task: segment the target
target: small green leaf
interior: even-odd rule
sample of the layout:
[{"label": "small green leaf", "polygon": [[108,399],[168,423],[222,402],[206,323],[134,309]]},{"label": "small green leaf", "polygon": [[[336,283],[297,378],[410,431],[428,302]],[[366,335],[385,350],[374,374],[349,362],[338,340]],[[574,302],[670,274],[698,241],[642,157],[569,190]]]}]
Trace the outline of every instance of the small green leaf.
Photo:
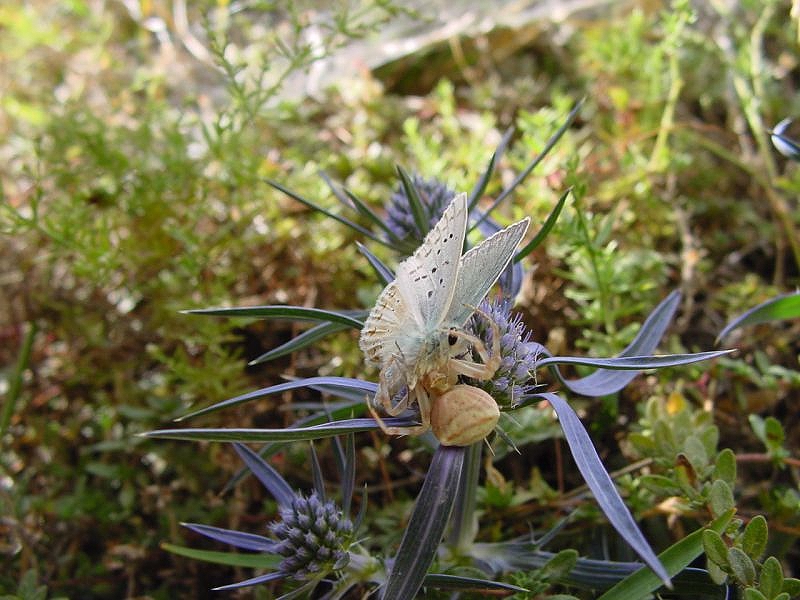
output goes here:
[{"label": "small green leaf", "polygon": [[709,529],[704,531],[702,538],[704,551],[707,557],[711,562],[723,567],[728,567],[728,548],[719,533]]},{"label": "small green leaf", "polygon": [[736,477],[736,460],[734,452],[729,448],[725,448],[719,453],[715,462],[713,477],[713,479],[719,479],[724,481],[730,486],[734,485]]},{"label": "small green leaf", "polygon": [[800,595],[800,579],[794,578],[785,578],[783,582],[782,591],[788,593],[790,597],[794,597]]},{"label": "small green leaf", "polygon": [[684,442],[684,452],[695,470],[696,471],[701,471],[708,463],[709,459],[705,447],[699,438],[694,435],[689,435]]},{"label": "small green leaf", "polygon": [[761,592],[754,588],[748,588],[744,590],[744,600],[768,600],[768,598],[761,593]]},{"label": "small green leaf", "polygon": [[732,490],[726,482],[722,480],[715,480],[712,485],[709,497],[709,501],[712,514],[717,516],[722,514],[735,506]]},{"label": "small green leaf", "polygon": [[773,598],[772,600],[791,600],[791,598],[789,594],[785,592],[782,592]]},{"label": "small green leaf", "polygon": [[739,548],[735,547],[728,548],[728,562],[734,576],[744,585],[752,585],[755,580],[755,566],[751,558],[743,551]]},{"label": "small green leaf", "polygon": [[742,538],[742,550],[753,559],[757,560],[765,550],[768,536],[768,529],[767,520],[761,515],[757,515],[746,525]]},{"label": "small green leaf", "polygon": [[785,440],[785,433],[782,424],[775,418],[770,416],[765,419],[765,437],[768,447],[778,447],[782,446]]},{"label": "small green leaf", "polygon": [[707,562],[707,569],[710,577],[713,581],[719,585],[725,584],[728,579],[728,575],[726,571],[716,563],[709,560]]},{"label": "small green leaf", "polygon": [[646,488],[658,494],[671,496],[679,494],[681,490],[672,479],[661,475],[644,475],[639,478],[639,483]]},{"label": "small green leaf", "polygon": [[784,581],[782,567],[779,561],[774,556],[770,556],[765,561],[762,567],[759,580],[759,587],[766,597],[771,600],[778,596],[781,592]]}]

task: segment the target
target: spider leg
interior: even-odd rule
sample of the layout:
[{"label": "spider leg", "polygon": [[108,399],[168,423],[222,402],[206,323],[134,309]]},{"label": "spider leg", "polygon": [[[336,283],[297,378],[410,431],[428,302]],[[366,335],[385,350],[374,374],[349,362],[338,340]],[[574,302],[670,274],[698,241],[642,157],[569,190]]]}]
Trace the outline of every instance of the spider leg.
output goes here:
[{"label": "spider leg", "polygon": [[[404,427],[388,426],[385,423],[375,410],[372,404],[368,400],[367,405],[369,412],[378,424],[382,431],[388,435],[419,435],[429,429],[429,425],[424,422],[421,425]],[[391,403],[391,399],[387,394],[389,404]],[[402,402],[407,403],[408,397]],[[377,396],[381,391],[380,386],[379,389]],[[390,416],[395,416],[400,412]],[[427,423],[430,422],[428,417]],[[386,404],[383,404],[385,409]]]},{"label": "spider leg", "polygon": [[501,351],[499,326],[483,311],[475,309],[488,320],[492,329],[492,349],[490,354],[482,340],[475,336],[464,331],[453,329],[449,333],[470,343],[481,359],[481,363],[464,359],[450,358],[448,362],[449,367],[457,374],[480,380],[487,380],[491,378],[500,366],[501,358]]}]

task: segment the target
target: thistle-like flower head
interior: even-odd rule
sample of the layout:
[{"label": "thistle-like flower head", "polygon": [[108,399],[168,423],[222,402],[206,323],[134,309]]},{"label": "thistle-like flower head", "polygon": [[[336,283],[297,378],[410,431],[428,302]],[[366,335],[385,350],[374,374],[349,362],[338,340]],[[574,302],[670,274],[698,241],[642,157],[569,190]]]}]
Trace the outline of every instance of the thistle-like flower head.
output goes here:
[{"label": "thistle-like flower head", "polygon": [[348,548],[353,534],[353,526],[350,520],[344,517],[340,509],[331,501],[319,498],[315,491],[307,497],[299,493],[289,506],[280,507],[280,519],[269,526],[270,531],[279,541],[274,551],[284,557],[278,569],[297,579],[305,579],[321,572],[342,568],[349,560]]},{"label": "thistle-like flower head", "polygon": [[436,179],[425,180],[419,175],[415,174],[411,180],[420,198],[428,220],[428,228],[424,231],[420,231],[415,221],[410,202],[403,186],[399,185],[395,192],[391,195],[388,206],[386,224],[393,233],[400,239],[407,239],[411,238],[421,241],[432,227],[439,221],[445,209],[456,195],[455,191]]},{"label": "thistle-like flower head", "polygon": [[495,323],[500,335],[500,348],[501,360],[499,368],[491,379],[484,381],[470,381],[471,385],[481,388],[491,395],[500,406],[513,407],[520,402],[529,391],[535,387],[535,380],[533,375],[538,357],[538,345],[530,343],[531,333],[525,326],[519,314],[512,314],[510,301],[505,299],[496,301],[483,301],[467,325],[467,330],[482,340],[487,348],[491,348],[493,343],[493,329],[486,316]]}]

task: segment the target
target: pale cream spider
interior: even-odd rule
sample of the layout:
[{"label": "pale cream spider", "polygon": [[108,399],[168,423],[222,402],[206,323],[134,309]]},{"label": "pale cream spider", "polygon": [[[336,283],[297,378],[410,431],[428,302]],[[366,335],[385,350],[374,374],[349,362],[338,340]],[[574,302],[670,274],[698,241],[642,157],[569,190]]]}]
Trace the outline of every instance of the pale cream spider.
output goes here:
[{"label": "pale cream spider", "polygon": [[[368,406],[371,413],[385,433],[392,435],[419,435],[430,429],[444,445],[468,445],[486,437],[493,429],[499,417],[499,410],[495,401],[484,391],[478,388],[458,383],[459,375],[484,382],[494,376],[501,363],[499,327],[485,312],[478,310],[489,321],[492,332],[492,348],[490,353],[481,339],[464,331],[453,328],[439,332],[429,345],[432,350],[426,354],[426,360],[419,360],[413,365],[407,365],[398,352],[381,370],[378,390]],[[399,416],[416,403],[421,423],[417,426],[401,427],[387,426],[373,409],[379,406],[389,416]],[[396,403],[392,401],[404,385],[408,388],[402,399]],[[473,351],[477,353],[481,362],[472,361]]]}]

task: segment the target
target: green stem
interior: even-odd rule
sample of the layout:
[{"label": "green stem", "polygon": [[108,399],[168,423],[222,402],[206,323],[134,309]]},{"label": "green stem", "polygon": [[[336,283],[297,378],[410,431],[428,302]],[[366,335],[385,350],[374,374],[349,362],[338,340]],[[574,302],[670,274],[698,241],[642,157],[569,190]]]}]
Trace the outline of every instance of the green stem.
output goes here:
[{"label": "green stem", "polygon": [[29,363],[33,342],[37,329],[34,322],[28,324],[20,350],[17,363],[9,379],[9,387],[0,417],[0,440],[2,439],[9,425],[17,401],[21,392],[24,372],[27,368]]}]

